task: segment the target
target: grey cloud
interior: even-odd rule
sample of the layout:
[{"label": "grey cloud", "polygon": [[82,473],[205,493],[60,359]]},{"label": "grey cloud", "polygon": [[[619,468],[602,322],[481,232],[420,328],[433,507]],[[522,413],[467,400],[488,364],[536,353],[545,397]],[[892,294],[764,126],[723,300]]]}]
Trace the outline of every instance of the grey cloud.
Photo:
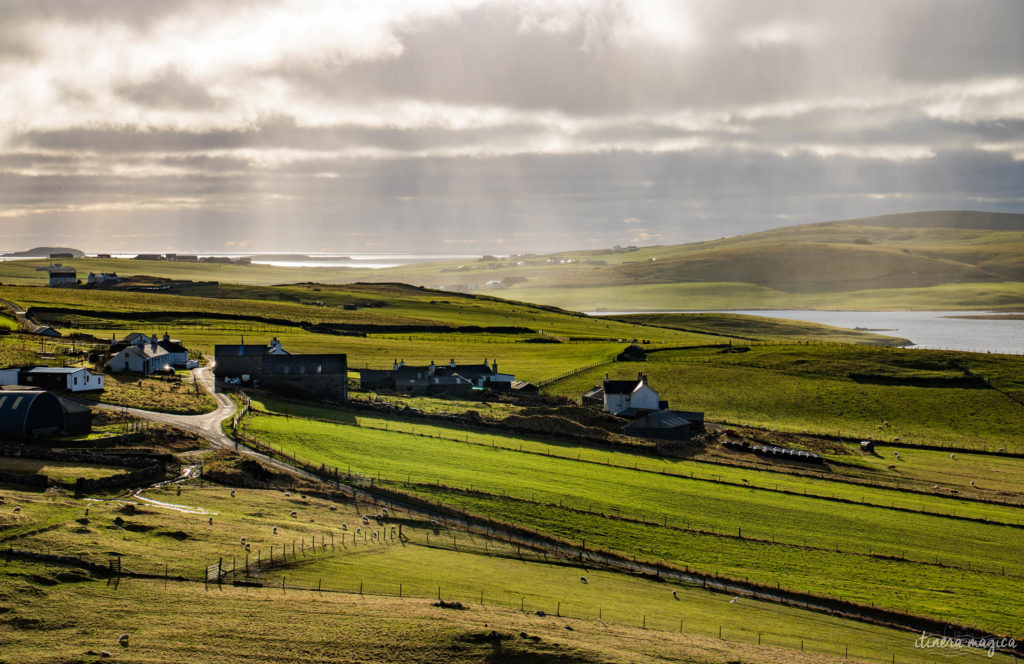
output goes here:
[{"label": "grey cloud", "polygon": [[216,100],[202,86],[191,80],[175,67],[169,67],[143,82],[122,84],[116,90],[121,96],[139,105],[158,108],[181,108],[199,110],[215,106]]}]

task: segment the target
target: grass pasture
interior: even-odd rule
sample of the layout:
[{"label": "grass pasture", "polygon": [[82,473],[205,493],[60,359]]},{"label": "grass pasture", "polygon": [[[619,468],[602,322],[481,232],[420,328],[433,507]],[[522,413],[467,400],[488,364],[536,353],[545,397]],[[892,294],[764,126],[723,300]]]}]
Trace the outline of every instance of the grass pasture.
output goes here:
[{"label": "grass pasture", "polygon": [[99,464],[93,464],[73,462],[47,461],[31,459],[7,457],[0,457],[0,472],[22,475],[40,474],[55,480],[66,482],[74,482],[77,478],[98,479],[128,472],[128,468]]},{"label": "grass pasture", "polygon": [[[751,345],[749,352],[722,352],[715,350],[668,351],[650,354],[646,362],[630,364],[630,374],[644,370],[651,384],[674,409],[703,411],[709,420],[786,430],[884,440],[994,451],[1024,452],[1020,432],[1024,430],[1024,407],[1004,392],[1021,390],[1024,360],[1014,357],[1000,358],[1001,374],[987,370],[995,361],[965,353],[809,345]],[[948,361],[962,361],[983,376],[989,372],[1003,389],[981,389],[974,387],[924,387],[912,384],[922,379],[963,377],[963,371],[949,368]],[[598,367],[549,386],[545,391],[573,398],[600,382],[607,369]],[[857,381],[846,374],[856,371],[878,375],[877,382]],[[913,365],[901,367],[900,358]],[[1011,376],[1014,366],[1022,373]]]},{"label": "grass pasture", "polygon": [[[660,475],[627,468],[611,468],[564,459],[390,431],[379,431],[331,423],[262,415],[246,420],[245,432],[309,461],[388,479],[443,501],[570,539],[710,572],[829,595],[955,621],[971,620],[997,631],[1016,630],[1014,613],[1024,610],[1012,593],[1003,595],[1005,572],[1013,574],[1019,557],[1024,554],[1024,530],[828,500]],[[950,565],[957,577],[955,596],[948,596]],[[446,490],[444,486],[488,492],[491,497]],[[637,524],[615,518],[618,514],[664,526]],[[1012,518],[1019,513],[1013,508],[990,507]],[[768,544],[749,544],[749,537],[768,540]],[[562,506],[588,511],[590,515],[562,510]],[[878,553],[907,560],[878,559]],[[766,554],[749,555],[751,545]],[[729,539],[741,532],[748,540]],[[685,542],[678,529],[687,530]],[[839,491],[852,489],[836,484]]]},{"label": "grass pasture", "polygon": [[[404,661],[478,662],[484,653],[465,641],[468,631],[540,634],[542,641],[501,642],[509,661],[543,661],[555,654],[560,662],[708,661],[824,661],[824,655],[869,660],[925,661],[913,647],[916,635],[746,599],[730,605],[729,596],[530,557],[520,560],[507,545],[401,517],[408,542],[352,539],[353,530],[370,507],[272,490],[235,489],[186,483],[180,497],[172,486],[145,491],[144,497],[203,511],[192,515],[141,503],[130,514],[119,501],[85,501],[62,494],[3,491],[4,505],[22,504],[28,517],[57,523],[47,530],[13,538],[4,529],[5,541],[14,547],[67,553],[103,563],[116,551],[128,569],[161,575],[166,564],[172,581],[122,578],[117,584],[93,579],[73,569],[9,560],[0,563],[1,642],[18,643],[17,662],[41,662],[105,649],[133,661],[168,661],[190,649],[189,661],[212,661],[215,656],[234,661],[245,653],[255,661],[390,661],[408,647]],[[305,539],[296,555],[249,578],[266,587],[205,586],[198,581],[207,562],[233,557],[242,564],[241,532],[265,560],[271,544]],[[446,611],[429,606],[440,585],[443,599],[463,602],[468,611]],[[336,545],[311,551],[310,540],[334,532]],[[118,634],[132,634],[127,652],[115,646]],[[380,644],[381,630],[397,641]],[[91,509],[86,524],[79,520],[86,505]],[[330,632],[332,646],[315,635]]]}]

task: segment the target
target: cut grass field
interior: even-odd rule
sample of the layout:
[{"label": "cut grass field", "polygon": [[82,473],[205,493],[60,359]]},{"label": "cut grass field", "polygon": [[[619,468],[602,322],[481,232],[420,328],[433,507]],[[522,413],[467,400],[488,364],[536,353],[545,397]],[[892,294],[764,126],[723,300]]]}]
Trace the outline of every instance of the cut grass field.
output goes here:
[{"label": "cut grass field", "polygon": [[[121,578],[118,583],[95,581],[73,569],[7,559],[0,570],[0,603],[6,610],[0,629],[18,662],[50,661],[105,649],[135,661],[165,661],[176,658],[186,631],[192,661],[230,652],[229,661],[249,653],[252,661],[307,661],[318,632],[329,630],[334,647],[317,650],[316,661],[392,661],[403,646],[410,649],[402,661],[480,661],[481,653],[467,646],[450,651],[453,633],[523,632],[543,636],[538,647],[519,652],[503,641],[505,661],[547,661],[544,655],[560,654],[559,662],[672,661],[818,661],[825,653],[877,662],[895,655],[902,661],[920,661],[913,645],[917,635],[747,599],[731,604],[727,595],[575,566],[529,554],[521,561],[508,545],[397,515],[409,541],[350,540],[367,507],[276,491],[239,489],[188,483],[179,497],[171,486],[145,491],[145,497],[206,510],[200,514],[185,514],[144,504],[127,514],[120,503],[88,502],[62,495],[3,491],[4,505],[21,504],[27,518],[49,523],[64,516],[68,521],[44,532],[9,540],[12,546],[74,555],[105,563],[111,552],[120,553],[125,568],[161,575],[167,563],[170,577],[189,576],[189,582]],[[266,585],[262,588],[205,587],[198,581],[208,561],[242,556],[239,532],[266,558],[269,545],[305,537],[303,549],[285,563],[271,567],[248,579]],[[446,611],[429,605],[440,587],[443,600],[463,602],[469,611]],[[416,633],[379,651],[381,630],[396,639],[406,628]],[[338,544],[311,551],[308,541],[333,533]],[[131,633],[131,645],[126,652],[115,646],[118,635]],[[79,512],[90,506],[88,523],[70,519],[67,511]],[[287,631],[274,632],[277,621],[287,626]],[[356,625],[359,614],[369,622]]]},{"label": "cut grass field", "polygon": [[[1017,629],[1014,616],[1024,609],[1012,594],[1004,594],[1006,570],[1012,573],[1024,549],[1024,530],[888,509],[667,476],[625,468],[613,468],[511,450],[293,418],[257,416],[247,420],[245,432],[303,459],[415,486],[414,490],[478,512],[593,545],[742,579],[816,593],[957,622],[976,622],[988,629],[1004,632]],[[484,491],[495,495],[483,496],[435,487],[431,483]],[[949,595],[949,565],[958,569],[955,595]],[[624,515],[650,522],[644,525],[610,517]],[[560,505],[588,511],[590,515],[563,510]],[[750,537],[765,539],[765,543],[750,543]],[[837,485],[837,491],[851,491],[847,485]],[[879,559],[878,553],[902,559]],[[732,535],[741,533],[748,539],[736,540]]]}]

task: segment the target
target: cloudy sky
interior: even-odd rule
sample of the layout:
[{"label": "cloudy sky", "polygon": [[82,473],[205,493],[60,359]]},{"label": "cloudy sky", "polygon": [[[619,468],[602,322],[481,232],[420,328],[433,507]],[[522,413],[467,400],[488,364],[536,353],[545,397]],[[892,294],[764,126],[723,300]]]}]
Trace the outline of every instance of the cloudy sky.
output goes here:
[{"label": "cloudy sky", "polygon": [[1024,210],[1024,3],[1019,0],[800,1],[796,0],[321,0],[0,0],[0,250],[56,243],[94,251],[510,252],[685,242],[810,221],[926,209]]}]

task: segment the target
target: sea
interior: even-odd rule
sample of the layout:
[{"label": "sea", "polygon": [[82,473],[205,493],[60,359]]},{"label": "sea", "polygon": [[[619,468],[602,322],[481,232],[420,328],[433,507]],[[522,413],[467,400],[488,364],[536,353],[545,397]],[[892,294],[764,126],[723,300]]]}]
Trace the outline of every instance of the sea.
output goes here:
[{"label": "sea", "polygon": [[[909,348],[921,348],[1009,354],[1024,354],[1024,320],[985,318],[962,318],[969,316],[999,315],[999,312],[970,311],[832,311],[810,310],[736,310],[725,312],[813,322],[844,328],[870,331],[911,340],[914,344]],[[585,313],[602,316],[647,313],[704,313],[692,311],[599,311]]]}]

